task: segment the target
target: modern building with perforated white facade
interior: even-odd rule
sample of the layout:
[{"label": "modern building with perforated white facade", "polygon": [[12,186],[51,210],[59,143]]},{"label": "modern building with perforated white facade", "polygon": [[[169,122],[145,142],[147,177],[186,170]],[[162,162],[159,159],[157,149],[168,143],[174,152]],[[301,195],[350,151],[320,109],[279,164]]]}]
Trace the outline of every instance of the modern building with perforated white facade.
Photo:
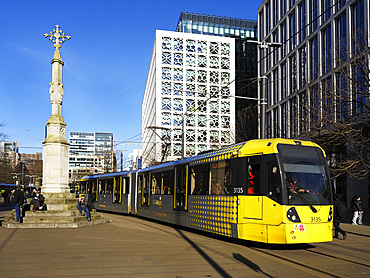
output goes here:
[{"label": "modern building with perforated white facade", "polygon": [[234,38],[221,37],[157,30],[154,43],[142,105],[143,167],[159,162],[174,160],[184,157],[195,155],[206,150],[215,149],[234,143],[235,137],[234,129],[235,121],[235,93],[235,43]]}]

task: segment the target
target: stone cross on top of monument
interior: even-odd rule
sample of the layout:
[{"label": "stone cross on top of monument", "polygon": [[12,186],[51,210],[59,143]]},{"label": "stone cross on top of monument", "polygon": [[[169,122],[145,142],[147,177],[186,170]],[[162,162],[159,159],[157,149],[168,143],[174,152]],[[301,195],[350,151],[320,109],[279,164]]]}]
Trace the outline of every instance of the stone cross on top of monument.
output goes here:
[{"label": "stone cross on top of monument", "polygon": [[65,36],[65,33],[60,29],[59,31],[60,26],[55,24],[56,30],[54,29],[48,34],[45,33],[44,36],[49,39],[52,43],[56,43],[54,45],[55,48],[60,48],[62,43],[63,43],[71,38],[70,36]]},{"label": "stone cross on top of monument", "polygon": [[64,92],[62,80],[62,68],[64,64],[61,58],[60,54],[59,49],[63,43],[71,38],[70,36],[66,36],[65,33],[61,30],[59,25],[55,25],[56,29],[54,29],[48,34],[43,35],[50,40],[54,45],[55,49],[54,56],[51,62],[53,68],[52,73],[52,82],[50,83],[50,87],[49,91],[50,95],[50,100],[52,104],[52,115],[58,116],[62,117],[62,105]]}]

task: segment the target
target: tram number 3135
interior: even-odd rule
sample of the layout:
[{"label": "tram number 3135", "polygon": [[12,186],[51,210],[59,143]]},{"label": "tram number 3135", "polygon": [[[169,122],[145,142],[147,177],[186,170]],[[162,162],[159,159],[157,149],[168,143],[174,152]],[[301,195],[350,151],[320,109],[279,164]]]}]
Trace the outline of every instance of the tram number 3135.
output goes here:
[{"label": "tram number 3135", "polygon": [[321,222],[322,221],[320,217],[311,217],[311,222]]},{"label": "tram number 3135", "polygon": [[243,192],[243,187],[237,187],[239,188],[234,188],[234,194],[242,194]]}]

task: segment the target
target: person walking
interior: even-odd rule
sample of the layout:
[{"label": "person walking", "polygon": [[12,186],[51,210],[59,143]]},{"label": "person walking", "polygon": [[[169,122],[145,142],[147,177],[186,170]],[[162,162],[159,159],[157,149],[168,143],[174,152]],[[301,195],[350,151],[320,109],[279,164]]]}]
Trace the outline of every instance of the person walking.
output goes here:
[{"label": "person walking", "polygon": [[362,219],[363,217],[363,212],[362,208],[361,197],[357,195],[353,198],[352,207],[353,211],[352,224],[353,225],[363,225]]},{"label": "person walking", "polygon": [[343,239],[344,241],[347,237],[347,232],[342,230],[340,227],[340,223],[345,219],[347,213],[347,209],[346,205],[342,202],[339,194],[335,194],[334,197],[334,214],[333,223],[335,231],[334,232],[334,238],[338,238],[339,233],[341,233],[343,237]]},{"label": "person walking", "polygon": [[24,201],[24,196],[23,191],[22,193],[19,189],[15,189],[15,188],[11,190],[12,195],[11,202],[16,212],[16,223],[20,223],[20,208]]}]

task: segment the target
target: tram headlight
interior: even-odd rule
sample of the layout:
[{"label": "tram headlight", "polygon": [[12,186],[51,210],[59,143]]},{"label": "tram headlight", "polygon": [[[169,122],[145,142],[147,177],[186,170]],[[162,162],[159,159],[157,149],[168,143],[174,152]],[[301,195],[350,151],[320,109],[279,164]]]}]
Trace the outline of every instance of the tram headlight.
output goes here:
[{"label": "tram headlight", "polygon": [[328,223],[329,222],[332,220],[333,216],[333,214],[332,207],[330,207],[328,219]]},{"label": "tram headlight", "polygon": [[287,212],[287,218],[292,222],[301,222],[301,221],[295,208],[293,207],[291,207]]}]

